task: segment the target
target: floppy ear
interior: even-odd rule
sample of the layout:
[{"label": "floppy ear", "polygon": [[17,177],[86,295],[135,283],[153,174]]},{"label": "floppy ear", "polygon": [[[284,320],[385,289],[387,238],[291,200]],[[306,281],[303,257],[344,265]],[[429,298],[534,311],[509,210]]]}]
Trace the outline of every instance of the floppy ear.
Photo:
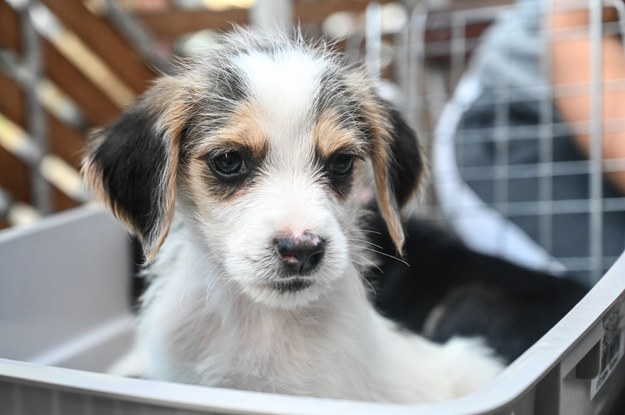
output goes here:
[{"label": "floppy ear", "polygon": [[95,197],[104,203],[127,228],[138,237],[142,244],[146,262],[151,262],[167,235],[174,211],[176,174],[181,135],[189,110],[183,87],[175,77],[162,78],[136,103],[125,111],[114,123],[93,133],[88,144],[87,154],[83,161],[82,174]]},{"label": "floppy ear", "polygon": [[372,94],[362,107],[372,135],[371,156],[379,210],[386,224],[397,251],[401,254],[405,238],[401,218],[400,211],[414,195],[424,175],[424,163],[421,149],[418,143],[415,132],[405,122],[400,113],[388,104]]}]

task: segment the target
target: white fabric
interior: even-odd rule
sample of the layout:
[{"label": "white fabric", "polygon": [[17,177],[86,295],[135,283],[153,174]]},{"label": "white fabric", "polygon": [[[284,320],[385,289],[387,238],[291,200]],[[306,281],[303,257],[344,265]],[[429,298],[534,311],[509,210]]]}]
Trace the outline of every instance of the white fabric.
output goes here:
[{"label": "white fabric", "polygon": [[481,252],[501,257],[518,264],[536,269],[558,272],[564,271],[564,267],[520,229],[492,208],[484,203],[463,180],[456,163],[454,140],[459,123],[464,112],[481,95],[482,87],[475,75],[469,72],[459,83],[452,98],[446,105],[436,127],[433,154],[433,167],[434,185],[443,211],[462,240],[471,248]]}]

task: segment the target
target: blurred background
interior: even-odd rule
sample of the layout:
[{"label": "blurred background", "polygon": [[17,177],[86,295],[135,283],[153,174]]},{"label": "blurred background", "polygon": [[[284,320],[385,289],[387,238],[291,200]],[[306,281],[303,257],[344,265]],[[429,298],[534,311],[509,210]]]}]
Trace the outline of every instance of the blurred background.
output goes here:
[{"label": "blurred background", "polygon": [[[440,223],[456,231],[470,246],[532,267],[571,272],[586,283],[593,284],[621,253],[625,244],[625,188],[609,178],[625,171],[622,155],[605,146],[605,138],[625,131],[618,113],[606,120],[606,107],[613,108],[605,93],[622,94],[625,88],[619,73],[606,80],[605,39],[617,39],[620,45],[622,1],[550,2],[537,0],[415,0],[393,1],[335,0],[0,0],[0,228],[31,224],[44,216],[83,204],[90,199],[79,177],[81,153],[89,130],[114,120],[117,114],[147,88],[158,74],[171,72],[173,57],[191,56],[200,48],[219,42],[219,35],[237,25],[290,29],[297,24],[308,39],[328,38],[353,61],[364,64],[372,77],[379,80],[380,93],[401,110],[430,155],[431,181],[413,213]],[[575,79],[560,79],[562,45],[570,50],[587,40],[587,53],[564,67],[566,73],[581,74]],[[558,26],[550,18],[556,10],[573,10],[586,16],[574,24]],[[571,120],[565,107],[570,100],[587,102],[585,114]]]}]

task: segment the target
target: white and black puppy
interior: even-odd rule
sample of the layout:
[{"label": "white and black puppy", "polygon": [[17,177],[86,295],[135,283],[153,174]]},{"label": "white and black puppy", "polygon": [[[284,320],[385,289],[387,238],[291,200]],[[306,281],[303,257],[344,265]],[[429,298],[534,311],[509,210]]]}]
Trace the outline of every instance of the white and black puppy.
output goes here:
[{"label": "white and black puppy", "polygon": [[401,250],[404,239],[399,209],[412,197],[422,173],[421,155],[413,132],[387,103],[380,100],[361,69],[346,66],[339,55],[296,39],[239,31],[174,76],[163,77],[115,123],[93,135],[82,171],[92,190],[141,241],[154,279],[143,300],[137,350],[145,360],[144,377],[196,384],[299,395],[390,402],[422,402],[457,397],[481,387],[503,368],[479,341],[456,339],[441,346],[402,331],[373,310],[362,277],[366,239],[359,227],[362,205],[352,190],[361,185],[368,160],[372,168],[378,204],[395,246]]}]

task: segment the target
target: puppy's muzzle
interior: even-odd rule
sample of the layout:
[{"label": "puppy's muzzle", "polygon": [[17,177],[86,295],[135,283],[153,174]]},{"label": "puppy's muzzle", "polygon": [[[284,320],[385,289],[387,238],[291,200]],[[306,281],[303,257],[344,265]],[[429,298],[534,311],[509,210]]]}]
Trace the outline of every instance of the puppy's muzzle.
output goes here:
[{"label": "puppy's muzzle", "polygon": [[302,235],[297,237],[291,236],[282,236],[275,239],[274,243],[279,256],[288,275],[292,276],[297,275],[306,275],[313,271],[319,264],[322,260],[325,253],[325,241],[320,237],[312,232],[306,231]]}]

